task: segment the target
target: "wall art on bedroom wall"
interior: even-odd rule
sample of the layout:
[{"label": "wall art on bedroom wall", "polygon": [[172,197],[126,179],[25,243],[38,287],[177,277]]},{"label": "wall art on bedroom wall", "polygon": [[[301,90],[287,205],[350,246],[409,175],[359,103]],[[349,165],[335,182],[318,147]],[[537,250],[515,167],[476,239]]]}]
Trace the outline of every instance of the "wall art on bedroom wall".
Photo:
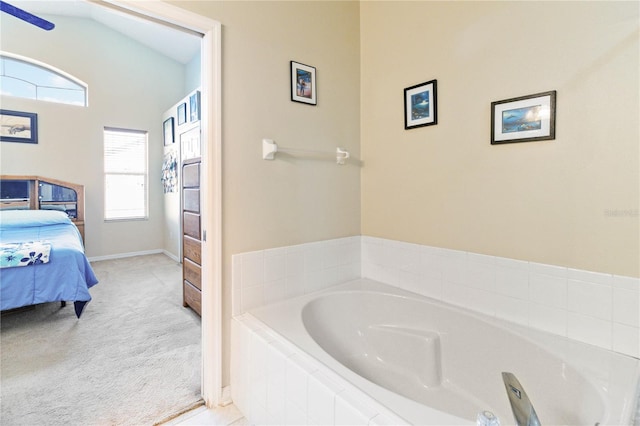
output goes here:
[{"label": "wall art on bedroom wall", "polygon": [[291,101],[313,105],[317,105],[316,74],[316,68],[293,61],[290,62],[291,68]]},{"label": "wall art on bedroom wall", "polygon": [[437,124],[437,81],[436,79],[413,86],[404,89],[404,101],[405,129],[410,129]]},{"label": "wall art on bedroom wall", "polygon": [[196,92],[192,94],[189,98],[190,110],[190,122],[194,122],[200,120],[200,91],[196,91]]},{"label": "wall art on bedroom wall", "polygon": [[165,154],[162,167],[162,171],[161,180],[163,184],[163,193],[172,193],[177,192],[177,155],[176,150],[171,150]]},{"label": "wall art on bedroom wall", "polygon": [[34,113],[6,110],[1,109],[0,112],[0,141],[9,142],[16,142],[38,144],[37,114]]},{"label": "wall art on bedroom wall", "polygon": [[163,124],[163,135],[164,145],[166,146],[171,144],[174,143],[175,138],[174,137],[174,117],[170,117],[164,121]]},{"label": "wall art on bedroom wall", "polygon": [[187,114],[186,109],[187,111],[186,103],[181,103],[177,108],[177,116],[178,126],[182,125],[182,124],[186,123],[187,118]]},{"label": "wall art on bedroom wall", "polygon": [[551,140],[555,138],[556,91],[550,91],[541,93],[498,101],[491,103],[491,144],[498,144],[535,141]]}]

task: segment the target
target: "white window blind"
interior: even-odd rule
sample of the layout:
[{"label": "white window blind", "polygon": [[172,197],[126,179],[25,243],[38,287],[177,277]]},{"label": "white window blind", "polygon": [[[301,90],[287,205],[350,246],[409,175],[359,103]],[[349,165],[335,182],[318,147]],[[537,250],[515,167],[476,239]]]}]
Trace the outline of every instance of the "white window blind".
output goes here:
[{"label": "white window blind", "polygon": [[148,165],[147,158],[147,132],[143,131],[108,128],[104,128],[104,167],[105,189],[105,220],[139,219],[148,218],[147,198]]}]

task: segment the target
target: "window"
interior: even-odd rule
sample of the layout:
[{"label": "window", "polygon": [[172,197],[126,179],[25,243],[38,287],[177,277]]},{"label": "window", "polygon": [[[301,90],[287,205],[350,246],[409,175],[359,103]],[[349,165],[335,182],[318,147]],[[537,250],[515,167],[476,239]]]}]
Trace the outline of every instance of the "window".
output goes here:
[{"label": "window", "polygon": [[31,59],[2,52],[0,56],[0,94],[9,96],[83,106],[87,106],[87,85],[81,81],[55,68]]},{"label": "window", "polygon": [[104,168],[105,190],[105,220],[144,219],[148,217],[147,189],[148,173],[147,150],[148,141],[147,132],[143,131],[109,128],[104,128]]}]

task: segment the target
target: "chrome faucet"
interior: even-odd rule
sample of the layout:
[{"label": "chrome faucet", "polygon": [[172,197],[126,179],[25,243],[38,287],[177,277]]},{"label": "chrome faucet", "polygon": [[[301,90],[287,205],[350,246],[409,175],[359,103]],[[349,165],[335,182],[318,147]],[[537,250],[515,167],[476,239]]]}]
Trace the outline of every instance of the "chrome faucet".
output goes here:
[{"label": "chrome faucet", "polygon": [[511,407],[515,420],[517,426],[540,426],[540,422],[533,406],[522,386],[514,374],[507,372],[502,372],[502,376],[508,396]]}]

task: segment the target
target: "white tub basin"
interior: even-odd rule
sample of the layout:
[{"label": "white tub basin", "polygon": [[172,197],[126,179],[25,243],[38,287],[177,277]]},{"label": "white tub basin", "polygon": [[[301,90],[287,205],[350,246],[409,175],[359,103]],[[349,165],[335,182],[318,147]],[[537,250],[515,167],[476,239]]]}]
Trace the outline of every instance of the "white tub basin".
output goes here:
[{"label": "white tub basin", "polygon": [[287,339],[412,424],[473,424],[479,411],[490,410],[500,418],[502,424],[513,424],[513,418],[501,374],[505,371],[516,375],[527,392],[543,425],[560,425],[631,424],[639,374],[639,360],[602,349],[474,313],[367,279],[360,279],[325,291],[257,309],[251,313]]}]

